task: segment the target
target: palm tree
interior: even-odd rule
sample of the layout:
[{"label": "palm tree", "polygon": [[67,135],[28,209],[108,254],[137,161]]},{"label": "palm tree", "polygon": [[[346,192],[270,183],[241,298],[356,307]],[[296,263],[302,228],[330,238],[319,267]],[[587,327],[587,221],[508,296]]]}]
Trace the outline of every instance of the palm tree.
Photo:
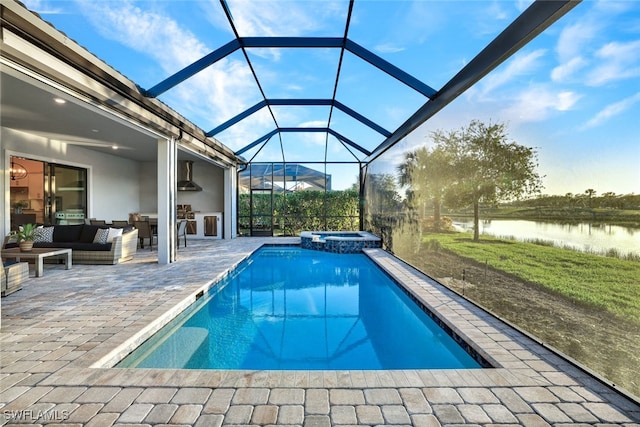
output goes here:
[{"label": "palm tree", "polygon": [[592,189],[588,189],[586,190],[585,191],[585,195],[587,196],[588,200],[588,204],[589,208],[592,208],[592,199],[595,195],[596,194],[596,190]]}]

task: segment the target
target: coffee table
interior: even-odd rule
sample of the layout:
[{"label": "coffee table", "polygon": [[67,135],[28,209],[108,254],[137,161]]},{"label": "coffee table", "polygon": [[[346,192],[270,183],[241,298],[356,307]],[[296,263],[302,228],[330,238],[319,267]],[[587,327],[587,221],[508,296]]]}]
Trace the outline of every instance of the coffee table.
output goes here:
[{"label": "coffee table", "polygon": [[72,269],[72,249],[34,248],[29,252],[23,252],[18,248],[11,248],[1,250],[1,257],[4,259],[15,259],[16,261],[27,260],[35,260],[35,276],[40,278],[43,274],[43,262],[44,258],[56,256],[65,256],[65,265],[67,270]]}]

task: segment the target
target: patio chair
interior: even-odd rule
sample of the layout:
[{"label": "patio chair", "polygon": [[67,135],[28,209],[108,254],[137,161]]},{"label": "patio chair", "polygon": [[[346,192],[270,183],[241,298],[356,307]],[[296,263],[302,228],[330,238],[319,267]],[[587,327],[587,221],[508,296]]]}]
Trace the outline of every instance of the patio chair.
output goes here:
[{"label": "patio chair", "polygon": [[187,235],[186,231],[187,225],[187,220],[179,220],[177,224],[178,231],[177,232],[177,244],[178,248],[179,246],[180,237],[184,237],[184,246],[187,247]]},{"label": "patio chair", "polygon": [[144,240],[149,239],[150,250],[153,250],[153,246],[154,238],[157,237],[153,232],[149,221],[134,221],[134,226],[138,231],[138,236],[140,240],[140,244],[141,248],[144,248]]}]

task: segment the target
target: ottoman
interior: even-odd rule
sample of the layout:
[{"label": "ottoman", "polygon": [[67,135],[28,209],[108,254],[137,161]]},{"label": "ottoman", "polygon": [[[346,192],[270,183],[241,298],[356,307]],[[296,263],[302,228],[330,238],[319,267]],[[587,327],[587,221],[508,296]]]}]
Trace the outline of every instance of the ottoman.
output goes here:
[{"label": "ottoman", "polygon": [[3,271],[0,276],[1,286],[1,296],[6,296],[22,288],[22,283],[29,278],[29,264],[26,262],[5,262],[3,265]]}]

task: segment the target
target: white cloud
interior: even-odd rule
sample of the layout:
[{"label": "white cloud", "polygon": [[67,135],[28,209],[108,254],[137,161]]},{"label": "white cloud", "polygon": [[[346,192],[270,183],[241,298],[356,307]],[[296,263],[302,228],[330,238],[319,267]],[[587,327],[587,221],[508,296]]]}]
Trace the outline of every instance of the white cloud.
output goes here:
[{"label": "white cloud", "polygon": [[491,5],[487,6],[486,10],[488,14],[492,19],[504,21],[510,18],[510,13],[505,10],[503,6],[504,6],[504,2],[498,1],[494,1]]},{"label": "white cloud", "polygon": [[400,52],[405,50],[405,48],[399,45],[398,45],[391,43],[382,43],[384,44],[380,44],[376,45],[374,49],[378,52],[383,53],[395,53]]},{"label": "white cloud", "polygon": [[548,119],[554,112],[571,110],[581,97],[580,95],[569,91],[555,92],[546,87],[537,85],[531,87],[526,90],[519,93],[512,104],[503,110],[498,116],[510,122],[536,122]]},{"label": "white cloud", "polygon": [[584,50],[584,46],[589,44],[594,38],[601,26],[589,19],[574,24],[566,26],[561,32],[558,38],[558,42],[556,46],[556,50],[561,62],[568,61],[575,57],[580,56]]},{"label": "white cloud", "polygon": [[572,58],[568,61],[554,68],[551,73],[551,79],[555,82],[564,82],[570,79],[574,74],[588,65],[588,61],[586,61],[583,57],[577,56]]},{"label": "white cloud", "polygon": [[[192,33],[159,9],[154,11],[145,11],[136,6],[134,1],[104,2],[81,1],[79,3],[84,14],[104,37],[113,40],[152,58],[167,77],[204,56],[213,50],[202,42]],[[226,57],[175,87],[161,96],[163,100],[202,127],[214,123],[218,124],[234,116],[256,102],[256,95],[260,96],[249,68],[244,62]]]},{"label": "white cloud", "polygon": [[308,35],[323,29],[337,18],[343,21],[346,11],[344,2],[304,2],[298,3],[290,1],[265,1],[227,0],[236,28],[241,36],[299,36],[304,33]]},{"label": "white cloud", "polygon": [[557,94],[556,98],[556,102],[554,106],[557,111],[567,111],[571,109],[577,102],[581,97],[581,96],[573,92],[568,91],[564,91]]},{"label": "white cloud", "polygon": [[[475,38],[484,39],[488,42],[492,39],[512,20],[521,12],[520,4],[498,0],[489,2],[485,1],[481,2],[477,2],[477,8],[465,7],[466,11],[471,11],[471,15],[467,17],[469,26],[473,30],[469,33]],[[453,14],[454,19],[458,19],[457,14]],[[447,15],[452,16],[449,10]]]},{"label": "white cloud", "polygon": [[298,127],[326,127],[327,123],[326,121],[316,120],[309,120],[311,121],[307,121],[299,123]]},{"label": "white cloud", "polygon": [[634,2],[621,1],[608,1],[585,2],[588,7],[584,13],[562,29],[558,38],[556,49],[559,65],[553,69],[551,76],[553,81],[560,82],[575,81],[579,79],[588,85],[595,86],[604,85],[611,81],[622,79],[638,75],[639,71],[639,41],[624,43],[611,42],[611,38],[618,31],[623,30],[632,35],[634,31],[629,24],[630,14],[625,15],[629,9],[635,7]]},{"label": "white cloud", "polygon": [[517,0],[516,4],[517,10],[521,12],[523,11],[531,5],[532,1],[530,0]]},{"label": "white cloud", "polygon": [[128,1],[115,2],[93,2],[82,0],[78,2],[83,12],[103,37],[115,41],[153,57],[167,70],[185,66],[189,64],[210,52],[193,34],[183,28],[172,18],[153,11],[145,11]]},{"label": "white cloud", "polygon": [[[314,133],[306,133],[304,137],[305,145],[309,145],[324,146],[326,142],[326,134],[322,133],[312,132]],[[318,120],[312,120],[310,121],[302,122],[296,127],[305,128],[318,128],[316,127],[324,128],[327,126],[327,122]]]},{"label": "white cloud", "polygon": [[55,6],[49,2],[45,0],[23,0],[24,5],[30,10],[35,12],[41,15],[48,15],[65,13],[64,10],[57,5]]},{"label": "white cloud", "polygon": [[273,120],[267,108],[263,108],[251,115],[238,124],[231,127],[215,136],[226,145],[235,150],[239,150],[249,144],[273,130],[275,127]]},{"label": "white cloud", "polygon": [[[546,53],[546,49],[538,49],[532,52],[515,55],[503,68],[495,70],[483,79],[476,85],[480,88],[478,95],[484,96],[494,91],[498,88],[510,82],[516,77],[535,73],[538,67],[540,58]],[[470,93],[476,92],[472,90]]]},{"label": "white cloud", "polygon": [[285,89],[292,92],[301,92],[305,89],[304,87],[300,85],[295,83],[293,83],[285,85]]},{"label": "white cloud", "polygon": [[590,128],[598,126],[604,123],[613,117],[620,114],[634,106],[635,104],[640,102],[640,91],[632,96],[624,99],[623,100],[609,105],[600,111],[591,119],[585,124],[584,128]]},{"label": "white cloud", "polygon": [[[338,24],[340,36],[344,30],[344,20],[346,16],[347,9],[344,2],[336,1],[306,2],[283,1],[227,0],[227,4],[231,14],[234,25],[240,37],[289,37],[312,36],[320,32],[326,32],[327,28],[333,29]],[[210,3],[205,13],[216,27],[230,30],[231,26],[223,16],[219,3],[215,0]],[[266,48],[262,49],[252,48],[251,53],[257,56],[273,61],[279,61],[282,53],[279,49]]]},{"label": "white cloud", "polygon": [[[563,28],[558,38],[556,49],[561,62],[566,62],[577,56],[584,56],[586,51],[591,51],[593,46],[604,36],[608,35],[607,26],[618,26],[620,21],[619,17],[630,9],[634,7],[633,1],[619,1],[603,0],[585,3],[585,7],[590,6],[578,20]],[[572,16],[571,12],[568,16]]]},{"label": "white cloud", "polygon": [[598,65],[589,74],[587,78],[587,84],[593,86],[601,86],[613,81],[626,79],[640,76],[640,40],[628,42],[627,43],[615,42],[608,43],[598,50],[595,55],[598,60]]}]

